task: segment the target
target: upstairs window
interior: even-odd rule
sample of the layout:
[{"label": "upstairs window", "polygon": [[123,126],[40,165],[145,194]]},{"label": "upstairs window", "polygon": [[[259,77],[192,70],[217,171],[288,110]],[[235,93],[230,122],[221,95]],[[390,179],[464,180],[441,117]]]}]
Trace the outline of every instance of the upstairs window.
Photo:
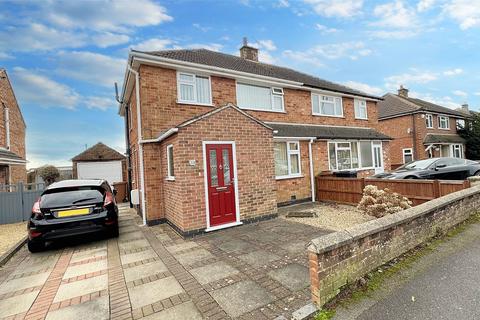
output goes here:
[{"label": "upstairs window", "polygon": [[426,127],[429,128],[433,128],[433,115],[431,114],[426,114],[425,118],[426,120]]},{"label": "upstairs window", "polygon": [[438,125],[439,129],[449,129],[449,118],[445,116],[438,116]]},{"label": "upstairs window", "polygon": [[340,97],[328,96],[326,95],[312,94],[312,111],[313,115],[330,116],[339,117],[343,117],[343,111],[342,100]]},{"label": "upstairs window", "polygon": [[212,104],[211,97],[211,91],[210,78],[205,76],[200,76],[192,74],[179,72],[177,75],[178,102],[184,103],[201,104]]},{"label": "upstairs window", "polygon": [[282,88],[275,88],[258,86],[240,83],[237,83],[237,103],[240,108],[263,111],[284,112],[284,93]]},{"label": "upstairs window", "polygon": [[367,119],[367,105],[366,100],[360,99],[354,99],[354,104],[355,118],[358,119]]}]

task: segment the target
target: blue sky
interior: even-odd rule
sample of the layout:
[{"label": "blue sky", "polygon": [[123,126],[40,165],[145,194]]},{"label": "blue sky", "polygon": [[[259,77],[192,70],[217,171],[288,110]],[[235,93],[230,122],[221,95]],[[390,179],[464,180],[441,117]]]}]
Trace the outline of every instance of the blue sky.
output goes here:
[{"label": "blue sky", "polygon": [[66,165],[73,156],[99,141],[124,152],[124,135],[122,118],[118,117],[113,85],[116,80],[121,86],[129,49],[148,50],[203,47],[237,55],[243,36],[260,49],[261,61],[287,66],[377,95],[395,91],[401,83],[409,88],[411,95],[454,108],[466,102],[477,111],[480,105],[480,0],[365,1],[359,0],[309,0],[299,1],[283,0],[261,1],[159,1],[148,0],[122,1],[51,1],[0,1],[0,66],[7,69],[27,123],[27,156],[30,168],[45,164]]}]

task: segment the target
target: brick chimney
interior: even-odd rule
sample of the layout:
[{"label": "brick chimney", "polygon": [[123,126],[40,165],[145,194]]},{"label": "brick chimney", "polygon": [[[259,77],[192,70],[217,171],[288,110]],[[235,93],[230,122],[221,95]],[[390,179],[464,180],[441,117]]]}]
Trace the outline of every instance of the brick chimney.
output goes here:
[{"label": "brick chimney", "polygon": [[461,105],[461,111],[466,112],[464,113],[469,113],[469,107],[468,103],[465,103]]},{"label": "brick chimney", "polygon": [[408,89],[403,87],[403,85],[400,85],[400,88],[398,90],[398,95],[402,97],[408,98],[408,94],[409,90]]},{"label": "brick chimney", "polygon": [[249,47],[247,39],[245,36],[243,39],[243,45],[240,49],[240,57],[245,59],[253,61],[258,62],[258,49],[250,46]]}]

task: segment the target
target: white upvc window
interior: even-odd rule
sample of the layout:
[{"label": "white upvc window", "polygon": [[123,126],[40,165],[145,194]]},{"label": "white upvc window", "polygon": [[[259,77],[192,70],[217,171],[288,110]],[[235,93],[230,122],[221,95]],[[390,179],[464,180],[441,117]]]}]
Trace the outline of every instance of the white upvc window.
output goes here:
[{"label": "white upvc window", "polygon": [[449,117],[445,116],[438,116],[438,125],[439,129],[443,129],[448,130],[449,128]]},{"label": "white upvc window", "polygon": [[173,145],[168,145],[166,149],[167,153],[167,180],[171,180],[171,181],[175,180],[174,169],[174,164],[173,149]]},{"label": "white upvc window", "polygon": [[342,98],[340,97],[330,96],[312,93],[311,97],[312,103],[312,114],[322,116],[343,117],[343,111]]},{"label": "white upvc window", "polygon": [[433,115],[431,114],[427,114],[425,115],[426,123],[426,127],[429,128],[433,128]]},{"label": "white upvc window", "polygon": [[[374,162],[374,144],[382,143],[375,141],[340,141],[336,142],[332,141],[328,143],[328,152],[329,166],[330,170],[334,171],[362,169],[372,169],[375,167]],[[379,159],[379,163],[381,163],[381,159]]]},{"label": "white upvc window", "polygon": [[452,156],[456,158],[463,158],[463,149],[461,144],[453,144],[452,147]]},{"label": "white upvc window", "polygon": [[211,95],[211,84],[210,77],[206,76],[202,76],[189,73],[179,72],[177,74],[177,80],[178,102],[183,103],[210,105],[212,104]]},{"label": "white upvc window", "polygon": [[301,164],[300,149],[300,145],[299,141],[284,141],[280,142],[275,142],[274,145],[275,169],[275,174],[277,179],[288,178],[301,176]]},{"label": "white upvc window", "polygon": [[408,163],[414,160],[413,156],[413,152],[412,148],[404,148],[403,150],[402,148],[403,156],[403,164]]},{"label": "white upvc window", "polygon": [[364,120],[368,119],[367,110],[367,105],[366,100],[362,99],[354,99],[354,104],[355,118],[358,119],[364,119]]},{"label": "white upvc window", "polygon": [[242,83],[237,83],[236,87],[237,95],[237,103],[240,108],[262,111],[280,112],[284,112],[284,92],[283,88],[273,87],[267,87],[261,86]]}]

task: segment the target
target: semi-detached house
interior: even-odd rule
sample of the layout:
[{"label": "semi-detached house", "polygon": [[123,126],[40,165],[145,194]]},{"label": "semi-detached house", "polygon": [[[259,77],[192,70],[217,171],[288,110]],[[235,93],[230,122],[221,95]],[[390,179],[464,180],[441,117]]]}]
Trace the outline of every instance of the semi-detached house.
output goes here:
[{"label": "semi-detached house", "polygon": [[391,167],[388,156],[389,137],[377,131],[377,103],[381,98],[286,68],[258,62],[258,50],[245,44],[240,50],[240,57],[202,49],[147,52],[130,51],[125,77],[119,114],[125,118],[131,189],[138,190],[139,208],[146,223],[168,222],[184,235],[208,231],[275,216],[279,205],[314,199],[314,176],[325,171],[355,170],[362,177]]}]

